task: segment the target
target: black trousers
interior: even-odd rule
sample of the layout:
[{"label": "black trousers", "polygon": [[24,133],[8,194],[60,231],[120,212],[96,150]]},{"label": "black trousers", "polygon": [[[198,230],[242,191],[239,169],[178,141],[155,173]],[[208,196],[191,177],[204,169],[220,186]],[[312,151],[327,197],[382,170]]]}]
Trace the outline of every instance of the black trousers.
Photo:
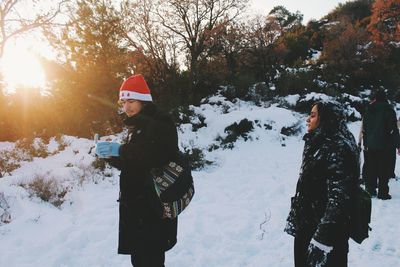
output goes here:
[{"label": "black trousers", "polygon": [[131,260],[132,266],[137,267],[165,267],[164,263],[165,261],[165,251],[163,250],[151,249],[137,249],[131,256]]},{"label": "black trousers", "polygon": [[393,173],[392,158],[392,150],[388,149],[389,150],[371,150],[371,149],[367,151],[367,155],[368,161],[367,159],[366,174],[366,189],[371,192],[376,190],[378,187],[379,195],[385,195],[389,193],[389,188],[388,184],[389,178]]},{"label": "black trousers", "polygon": [[[334,245],[332,251],[328,255],[327,261],[326,265],[320,267],[347,267],[348,257],[347,259],[348,251],[348,239],[346,239],[341,241]],[[294,242],[294,253],[295,267],[312,267],[307,265],[308,252],[308,248],[312,237],[312,235],[296,235]]]},{"label": "black trousers", "polygon": [[368,154],[366,150],[363,150],[363,157],[364,161],[363,162],[361,176],[362,174],[362,183],[365,185],[367,182],[367,174],[368,158]]},{"label": "black trousers", "polygon": [[390,166],[389,168],[390,174],[389,178],[394,178],[396,177],[395,173],[395,169],[397,154],[397,150],[398,149],[395,148],[391,149],[390,156]]}]

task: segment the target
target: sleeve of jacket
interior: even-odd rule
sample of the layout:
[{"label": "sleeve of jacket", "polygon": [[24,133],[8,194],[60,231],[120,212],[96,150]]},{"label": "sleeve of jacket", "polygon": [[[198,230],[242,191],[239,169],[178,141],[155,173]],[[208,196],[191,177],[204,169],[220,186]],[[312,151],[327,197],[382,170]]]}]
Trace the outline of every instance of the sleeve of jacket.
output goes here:
[{"label": "sleeve of jacket", "polygon": [[332,245],[339,235],[343,234],[349,213],[348,209],[349,205],[351,191],[352,177],[352,172],[350,171],[352,159],[348,157],[349,153],[343,144],[335,147],[331,145],[332,149],[327,154],[327,203],[325,212],[319,223],[316,231],[313,237],[316,241],[329,246]]},{"label": "sleeve of jacket", "polygon": [[387,127],[389,130],[390,137],[393,144],[396,148],[400,148],[400,139],[399,130],[397,124],[397,119],[395,111],[391,108],[388,110],[387,121]]},{"label": "sleeve of jacket", "polygon": [[121,145],[119,152],[120,152],[120,159],[122,164],[127,164],[134,168],[149,169],[166,163],[173,157],[177,147],[177,135],[176,128],[172,121],[171,122],[167,121],[151,120],[146,127],[144,135],[140,140]]}]

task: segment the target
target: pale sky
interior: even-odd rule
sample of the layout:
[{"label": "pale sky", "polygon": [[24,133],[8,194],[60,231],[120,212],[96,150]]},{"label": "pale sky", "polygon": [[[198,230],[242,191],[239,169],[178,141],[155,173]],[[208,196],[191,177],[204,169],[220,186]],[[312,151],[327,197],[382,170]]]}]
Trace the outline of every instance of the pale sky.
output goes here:
[{"label": "pale sky", "polygon": [[350,2],[351,1],[341,0],[285,0],[250,0],[250,10],[254,13],[263,15],[267,15],[273,7],[280,5],[286,7],[289,11],[293,13],[299,11],[304,15],[303,20],[303,24],[305,24],[311,19],[319,19],[330,12],[332,10],[340,3]]}]

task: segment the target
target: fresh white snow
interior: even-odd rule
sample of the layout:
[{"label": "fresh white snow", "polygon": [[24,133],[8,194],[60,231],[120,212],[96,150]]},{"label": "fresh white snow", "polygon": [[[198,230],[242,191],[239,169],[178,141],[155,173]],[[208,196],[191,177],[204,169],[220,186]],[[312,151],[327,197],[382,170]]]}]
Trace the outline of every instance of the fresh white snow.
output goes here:
[{"label": "fresh white snow", "polygon": [[[305,116],[273,105],[267,108],[258,107],[243,101],[229,102],[219,96],[198,107],[192,107],[196,114],[201,114],[205,119],[206,126],[192,133],[190,124],[181,125],[179,131],[181,147],[195,147],[204,150],[207,159],[215,162],[211,167],[193,173],[196,193],[189,207],[179,217],[178,244],[166,254],[166,267],[293,267],[293,238],[283,232],[291,198],[294,193],[300,167],[303,144],[302,135],[285,137],[280,134],[281,128],[294,125],[301,120],[304,134]],[[88,153],[94,144],[92,140],[67,137],[70,144],[64,151],[46,158],[36,158],[31,162],[24,162],[20,168],[0,179],[0,189],[10,206],[12,223],[0,225],[0,266],[14,267],[113,266],[130,266],[130,257],[117,254],[118,216],[118,170],[108,170],[105,178],[87,166],[94,160],[93,152]],[[349,267],[400,266],[400,247],[399,232],[400,182],[391,180],[390,187],[393,199],[389,201],[373,199],[372,230],[369,238],[359,245],[350,240]],[[29,195],[19,184],[32,180],[35,175],[57,179],[62,185],[72,187],[60,209]],[[212,144],[219,144],[214,138],[226,136],[225,127],[245,118],[260,122],[249,135],[251,140],[238,139],[233,149],[218,149],[208,152],[207,148]],[[349,123],[350,130],[357,136],[361,123]],[[11,143],[0,143],[0,150],[14,148]],[[92,174],[83,181],[78,178],[88,174]],[[264,124],[272,125],[270,129],[265,129]],[[219,100],[225,107],[217,105]],[[400,166],[397,162],[397,174]]]}]

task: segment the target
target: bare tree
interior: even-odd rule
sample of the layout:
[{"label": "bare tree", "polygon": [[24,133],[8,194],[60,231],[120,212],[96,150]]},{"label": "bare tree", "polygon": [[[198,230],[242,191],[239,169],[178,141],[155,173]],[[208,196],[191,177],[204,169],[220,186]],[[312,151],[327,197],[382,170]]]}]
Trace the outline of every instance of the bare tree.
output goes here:
[{"label": "bare tree", "polygon": [[[56,7],[55,7],[43,12],[39,11],[34,16],[30,18],[23,13],[27,13],[27,1],[19,0],[2,0],[0,3],[0,58],[2,58],[4,51],[5,46],[7,42],[12,38],[18,36],[31,30],[40,27],[47,25],[53,22],[56,17],[60,12],[63,4],[69,0],[59,0],[57,3]],[[34,9],[34,7],[38,7],[38,10],[42,8],[41,5],[43,1],[31,1],[28,5],[32,5]],[[30,10],[29,13],[33,13]]]},{"label": "bare tree", "polygon": [[244,10],[248,0],[158,0],[158,7],[156,11],[161,24],[177,36],[184,48],[188,50],[189,72],[191,82],[194,90],[199,80],[199,60],[206,57],[207,46],[223,27],[219,27],[236,19]]},{"label": "bare tree", "polygon": [[280,33],[279,25],[268,17],[257,16],[257,17],[249,21],[247,35],[245,39],[247,43],[247,50],[249,54],[249,65],[255,67],[254,72],[257,79],[263,79],[268,83],[277,63],[278,65],[277,58],[276,48]]},{"label": "bare tree", "polygon": [[165,78],[165,71],[171,68],[178,68],[177,56],[177,40],[164,28],[156,21],[154,12],[155,8],[155,0],[137,0],[133,2],[128,1],[124,3],[122,10],[124,16],[123,27],[124,29],[122,33],[128,43],[128,46],[132,47],[137,51],[145,55],[149,65],[153,66],[153,72],[163,83],[162,79]]}]

